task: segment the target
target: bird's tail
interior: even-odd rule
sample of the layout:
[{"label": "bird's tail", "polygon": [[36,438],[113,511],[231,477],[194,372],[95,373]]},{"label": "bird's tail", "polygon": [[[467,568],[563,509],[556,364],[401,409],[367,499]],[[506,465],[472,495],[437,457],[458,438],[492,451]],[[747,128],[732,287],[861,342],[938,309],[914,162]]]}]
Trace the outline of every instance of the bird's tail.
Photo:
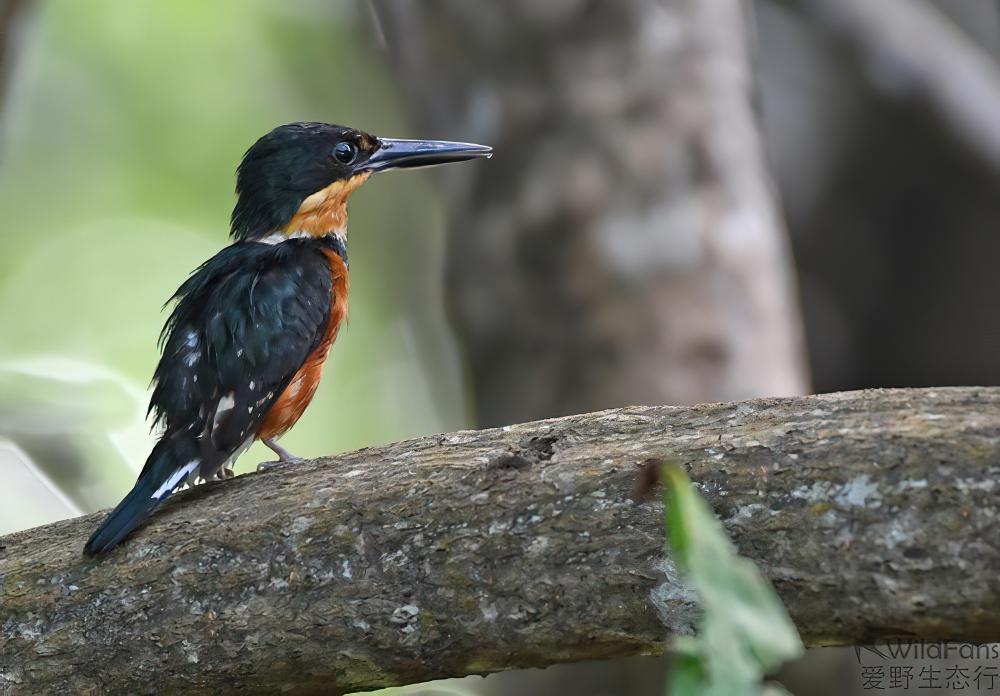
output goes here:
[{"label": "bird's tail", "polygon": [[184,483],[191,474],[199,470],[203,455],[196,440],[185,433],[177,433],[172,436],[164,437],[152,450],[134,487],[108,516],[90,538],[84,548],[84,553],[91,556],[103,554],[111,550],[142,523],[174,490]]}]

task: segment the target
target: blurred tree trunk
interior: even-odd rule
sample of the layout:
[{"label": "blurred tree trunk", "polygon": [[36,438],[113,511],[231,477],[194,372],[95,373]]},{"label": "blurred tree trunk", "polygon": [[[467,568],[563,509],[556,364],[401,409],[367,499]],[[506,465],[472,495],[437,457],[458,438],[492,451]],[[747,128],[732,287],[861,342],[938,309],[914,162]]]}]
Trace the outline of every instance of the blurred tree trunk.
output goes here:
[{"label": "blurred tree trunk", "polygon": [[807,390],[800,326],[786,239],[769,186],[751,100],[745,9],[740,0],[648,0],[479,3],[438,0],[424,3],[386,2],[375,5],[378,22],[396,73],[429,135],[486,142],[496,147],[495,159],[450,179],[454,213],[448,253],[448,284],[454,319],[469,361],[478,423],[492,425],[635,403],[679,403],[801,393]]}]

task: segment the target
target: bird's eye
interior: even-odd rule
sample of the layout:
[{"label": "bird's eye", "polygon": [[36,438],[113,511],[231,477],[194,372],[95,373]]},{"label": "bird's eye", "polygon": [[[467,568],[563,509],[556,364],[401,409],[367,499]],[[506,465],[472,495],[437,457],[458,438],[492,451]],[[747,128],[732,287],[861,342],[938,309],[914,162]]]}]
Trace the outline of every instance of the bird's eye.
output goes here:
[{"label": "bird's eye", "polygon": [[357,147],[353,143],[342,141],[337,143],[333,150],[334,157],[341,163],[347,165],[351,164],[356,158],[358,151]]}]

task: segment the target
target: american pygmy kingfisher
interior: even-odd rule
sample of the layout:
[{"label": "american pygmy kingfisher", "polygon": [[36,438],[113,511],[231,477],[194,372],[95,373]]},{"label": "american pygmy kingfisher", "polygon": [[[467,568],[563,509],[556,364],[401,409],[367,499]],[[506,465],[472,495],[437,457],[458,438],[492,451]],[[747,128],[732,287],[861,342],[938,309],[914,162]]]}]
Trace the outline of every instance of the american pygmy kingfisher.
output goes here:
[{"label": "american pygmy kingfisher", "polygon": [[323,123],[294,123],[277,127],[257,141],[246,153],[237,171],[237,201],[231,217],[231,244],[199,267],[170,298],[176,303],[160,337],[161,358],[155,371],[149,411],[162,432],[133,488],[87,541],[86,554],[104,554],[123,540],[173,492],[184,484],[230,476],[232,462],[259,438],[283,460],[295,459],[276,442],[300,418],[316,391],[325,360],[345,318],[348,304],[347,198],[374,173],[390,169],[430,166],[492,155],[490,147],[466,143],[378,138],[356,129]]}]

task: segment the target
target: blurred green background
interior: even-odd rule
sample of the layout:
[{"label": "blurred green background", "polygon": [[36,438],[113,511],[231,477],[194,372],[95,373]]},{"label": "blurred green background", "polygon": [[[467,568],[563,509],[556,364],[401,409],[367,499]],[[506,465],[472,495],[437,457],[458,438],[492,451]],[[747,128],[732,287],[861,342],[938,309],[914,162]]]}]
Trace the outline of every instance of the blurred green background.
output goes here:
[{"label": "blurred green background", "polygon": [[[189,272],[226,244],[236,165],[248,145],[276,124],[297,120],[325,120],[355,125],[383,135],[414,135],[383,66],[362,54],[352,4],[320,2],[275,3],[257,0],[151,3],[109,0],[81,3],[66,0],[33,6],[30,30],[23,35],[3,111],[0,166],[0,312],[6,323],[0,338],[0,425],[19,447],[0,450],[6,485],[0,495],[0,534],[114,504],[131,485],[152,440],[144,421],[147,385],[157,358],[156,342],[165,314],[159,309]],[[284,442],[291,451],[311,457],[465,425],[461,375],[441,307],[442,211],[434,189],[422,173],[382,177],[352,198],[350,247],[352,291],[349,325],[337,342],[315,402]],[[45,487],[24,452],[46,460],[43,449],[57,442],[74,457],[44,471],[56,485]],[[239,472],[274,455],[258,444],[240,459]],[[58,499],[44,493],[57,487],[68,492]]]}]

